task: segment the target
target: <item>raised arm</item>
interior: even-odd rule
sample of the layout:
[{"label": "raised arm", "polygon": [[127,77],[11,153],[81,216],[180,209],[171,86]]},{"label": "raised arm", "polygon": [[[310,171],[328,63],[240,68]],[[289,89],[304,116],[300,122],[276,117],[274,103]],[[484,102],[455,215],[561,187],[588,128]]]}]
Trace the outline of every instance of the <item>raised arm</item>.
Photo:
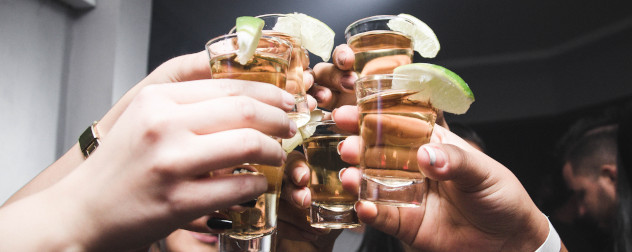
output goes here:
[{"label": "raised arm", "polygon": [[[106,138],[110,130],[119,117],[142,88],[151,84],[164,83],[172,83],[195,80],[210,79],[210,68],[208,62],[208,57],[203,51],[197,53],[176,57],[162,64],[145,78],[126,93],[99,121],[97,128],[99,134],[102,138]],[[20,199],[40,191],[50,186],[60,180],[80,165],[85,159],[83,156],[78,144],[75,144],[61,157],[35,177],[28,183],[10,197],[3,205],[7,205]],[[85,122],[87,127],[90,122]],[[81,132],[76,132],[78,137]]]}]

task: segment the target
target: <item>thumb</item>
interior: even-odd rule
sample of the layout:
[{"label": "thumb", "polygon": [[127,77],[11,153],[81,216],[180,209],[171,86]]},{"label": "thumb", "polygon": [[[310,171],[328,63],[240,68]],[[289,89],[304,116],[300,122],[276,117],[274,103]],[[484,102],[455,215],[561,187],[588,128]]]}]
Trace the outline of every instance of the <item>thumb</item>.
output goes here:
[{"label": "thumb", "polygon": [[470,149],[466,150],[454,145],[449,144],[429,143],[421,147],[417,154],[418,162],[420,171],[432,180],[441,181],[452,181],[457,188],[467,192],[479,191],[496,184],[496,177],[492,175],[492,169],[503,168],[501,174],[509,170],[494,160],[478,150]]},{"label": "thumb", "polygon": [[343,70],[352,70],[355,60],[354,52],[353,51],[349,46],[345,44],[342,44],[337,46],[334,50],[333,55],[333,62],[338,69]]}]

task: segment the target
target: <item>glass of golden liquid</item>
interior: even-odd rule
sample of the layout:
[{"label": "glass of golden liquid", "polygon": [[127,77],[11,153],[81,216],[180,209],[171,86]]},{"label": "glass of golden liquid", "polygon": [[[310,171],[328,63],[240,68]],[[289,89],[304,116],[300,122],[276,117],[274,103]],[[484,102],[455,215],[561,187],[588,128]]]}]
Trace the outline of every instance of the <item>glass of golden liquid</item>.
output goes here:
[{"label": "glass of golden liquid", "polygon": [[[289,41],[292,45],[291,59],[289,62],[289,67],[287,73],[287,81],[285,90],[294,95],[296,99],[296,104],[293,110],[288,114],[291,119],[295,121],[298,127],[305,125],[310,120],[310,111],[307,103],[306,92],[303,82],[303,76],[304,64],[309,64],[309,56],[302,44],[301,38],[278,30],[287,30],[287,28],[281,29],[278,27],[293,24],[292,30],[296,33],[300,33],[300,22],[295,18],[291,16],[283,14],[266,14],[264,15],[256,16],[264,21],[264,26],[262,31],[263,35],[275,37]],[[237,29],[233,28],[229,33],[233,33]]]},{"label": "glass of golden liquid", "polygon": [[410,81],[406,75],[382,74],[378,75],[369,75],[356,80],[356,92],[360,117],[360,132],[361,140],[360,167],[362,171],[362,176],[359,199],[393,206],[416,207],[422,204],[427,192],[428,184],[425,177],[418,169],[417,152],[420,146],[429,142],[437,115],[437,110],[427,101],[419,101],[410,97],[424,88],[416,90],[395,89],[392,84],[399,81],[405,82]]},{"label": "glass of golden liquid", "polygon": [[343,161],[338,153],[337,148],[340,142],[350,135],[337,128],[334,121],[328,120],[328,121],[309,122],[305,127],[315,129],[314,134],[303,141],[303,148],[311,174],[311,178],[309,186],[311,193],[312,203],[310,209],[310,223],[312,227],[337,229],[346,228],[354,228],[360,226],[354,205],[357,201],[357,196],[347,192],[343,189],[339,174],[341,170],[352,165]]},{"label": "glass of golden liquid", "polygon": [[365,18],[355,21],[346,28],[345,32],[345,36],[348,46],[353,50],[355,57],[354,70],[360,77],[372,74],[389,74],[393,73],[393,69],[398,66],[412,63],[414,53],[413,48],[413,42],[412,38],[400,32],[392,30],[388,25],[391,20],[398,19],[402,22],[407,22],[411,24],[413,23],[405,18],[393,15],[380,15]]},{"label": "glass of golden liquid", "polygon": [[[205,45],[210,58],[211,79],[239,79],[269,83],[286,90],[286,79],[292,48],[292,43],[276,37],[264,36],[260,39],[253,58],[244,65],[237,62],[235,58],[238,50],[237,37],[236,33],[217,37],[211,40]],[[233,176],[245,173],[260,173],[267,177],[268,183],[268,189],[248,206],[236,206],[219,212],[228,216],[232,223],[232,228],[228,230],[224,234],[236,239],[247,240],[272,234],[276,230],[278,203],[280,194],[283,171],[283,167],[278,167],[254,164],[245,164],[241,166],[231,168]]]}]

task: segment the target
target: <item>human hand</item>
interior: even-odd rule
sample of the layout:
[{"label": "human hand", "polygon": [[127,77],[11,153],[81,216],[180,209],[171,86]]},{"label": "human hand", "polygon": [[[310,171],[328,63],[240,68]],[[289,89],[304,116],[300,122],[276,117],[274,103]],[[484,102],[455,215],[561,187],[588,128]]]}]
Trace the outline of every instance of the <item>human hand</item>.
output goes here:
[{"label": "human hand", "polygon": [[[122,96],[116,103],[99,121],[97,126],[100,137],[106,137],[112,127],[134,98],[143,88],[151,84],[168,83],[172,83],[205,79],[209,79],[211,74],[208,59],[208,55],[203,51],[200,52],[176,57],[162,64],[151,73]],[[43,190],[60,180],[81,164],[84,160],[79,145],[75,144],[72,148],[67,151],[62,157],[43,171],[26,185],[8,199],[3,205],[6,205],[23,198]]]},{"label": "human hand", "polygon": [[[356,204],[356,209],[359,217],[362,221],[399,239],[417,249],[433,251],[461,251],[465,250],[492,251],[534,251],[547,237],[548,223],[545,216],[540,212],[518,180],[506,167],[472,147],[457,136],[440,126],[435,126],[430,144],[422,145],[417,154],[420,171],[428,177],[429,188],[425,200],[420,207],[412,208],[386,206],[363,201]],[[356,106],[343,106],[332,113],[339,128],[358,133],[358,112]],[[359,164],[359,136],[347,137],[341,147],[341,156],[347,163]],[[349,167],[341,176],[345,189],[357,192],[361,177],[361,170]],[[430,156],[431,151],[437,158],[431,166]]]},{"label": "human hand", "polygon": [[156,84],[174,83],[198,80],[211,79],[211,72],[207,54],[204,50],[199,52],[175,57],[161,64],[142,80],[124,94],[99,122],[99,133],[106,136],[110,129],[132,100],[143,88],[149,85]]},{"label": "human hand", "polygon": [[336,47],[333,53],[333,63],[319,63],[315,65],[312,73],[315,84],[308,91],[317,101],[319,107],[329,110],[345,105],[353,105],[356,101],[356,97],[354,91],[354,83],[357,78],[357,74],[353,71],[353,67],[355,60],[354,53],[345,43]]},{"label": "human hand", "polygon": [[309,208],[311,204],[311,193],[308,187],[310,179],[310,170],[306,163],[304,155],[297,151],[292,151],[288,156],[285,168],[284,180],[279,207],[278,224],[278,235],[279,241],[277,249],[280,251],[318,251],[323,252],[332,250],[335,240],[340,234],[342,230],[321,229],[312,227],[307,218],[309,214]]},{"label": "human hand", "polygon": [[[21,246],[31,246],[29,250],[41,250],[39,245],[51,250],[119,250],[139,247],[165,236],[177,228],[204,214],[250,200],[266,190],[267,184],[263,176],[250,175],[209,177],[208,172],[248,162],[280,166],[286,157],[279,143],[268,135],[289,139],[297,132],[296,125],[285,115],[295,102],[293,96],[269,84],[232,80],[203,80],[177,84],[151,85],[143,88],[113,126],[108,135],[102,139],[100,147],[84,162],[64,179],[42,192],[14,203],[0,210],[1,233],[29,233],[29,241],[0,244],[2,251],[24,251]],[[44,236],[54,240],[41,245],[30,240],[41,241]],[[15,216],[28,216],[29,221],[21,221]],[[39,226],[54,227],[43,229]]]}]

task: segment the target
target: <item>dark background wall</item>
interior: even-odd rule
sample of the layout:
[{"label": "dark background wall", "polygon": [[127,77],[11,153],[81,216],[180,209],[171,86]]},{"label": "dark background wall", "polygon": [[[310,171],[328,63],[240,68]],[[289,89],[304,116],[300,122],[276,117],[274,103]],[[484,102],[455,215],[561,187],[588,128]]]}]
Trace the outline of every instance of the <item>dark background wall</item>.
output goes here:
[{"label": "dark background wall", "polygon": [[[450,119],[470,123],[480,123],[556,114],[626,96],[632,93],[632,70],[632,1],[622,0],[589,1],[585,0],[529,1],[510,1],[494,0],[468,1],[350,0],[346,1],[330,0],[311,1],[301,0],[281,0],[277,1],[155,0],[153,5],[149,71],[171,57],[203,50],[205,42],[214,37],[227,33],[238,16],[274,13],[302,12],[315,17],[328,24],[336,33],[336,44],[344,43],[344,28],[355,20],[372,15],[408,13],[416,16],[433,28],[443,47],[435,59],[423,59],[417,55],[414,61],[440,64],[458,73],[469,83],[477,98],[468,114]],[[320,59],[312,56],[312,66]]]},{"label": "dark background wall", "polygon": [[[423,0],[414,1],[400,0],[345,0],[282,0],[276,1],[154,0],[152,21],[149,70],[171,57],[202,50],[206,41],[229,31],[237,16],[276,13],[301,12],[317,18],[328,24],[336,33],[336,44],[344,43],[344,28],[355,20],[372,15],[409,13],[426,22],[436,32],[442,47],[436,59],[422,59],[417,54],[414,61],[440,64],[456,72],[468,82],[476,97],[476,101],[466,115],[447,115],[448,121],[467,123],[479,132],[487,143],[490,155],[511,169],[537,201],[539,193],[539,185],[559,169],[553,157],[554,144],[571,123],[579,117],[596,113],[603,108],[617,105],[632,96],[632,0],[596,0],[516,1],[494,0],[464,1]],[[312,57],[312,67],[320,58]]]}]

